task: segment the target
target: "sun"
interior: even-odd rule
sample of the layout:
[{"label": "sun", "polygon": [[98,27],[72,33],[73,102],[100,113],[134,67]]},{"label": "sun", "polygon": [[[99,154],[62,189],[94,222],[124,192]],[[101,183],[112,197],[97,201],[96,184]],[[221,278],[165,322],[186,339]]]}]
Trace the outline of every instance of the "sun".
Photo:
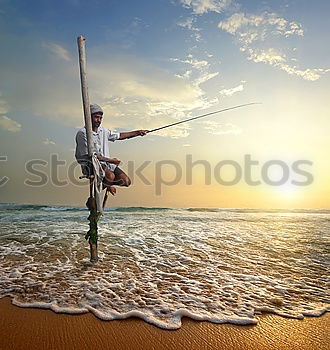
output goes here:
[{"label": "sun", "polygon": [[284,184],[276,187],[276,192],[286,197],[291,197],[296,195],[298,191],[298,190],[297,186],[294,185],[289,182],[288,182]]}]

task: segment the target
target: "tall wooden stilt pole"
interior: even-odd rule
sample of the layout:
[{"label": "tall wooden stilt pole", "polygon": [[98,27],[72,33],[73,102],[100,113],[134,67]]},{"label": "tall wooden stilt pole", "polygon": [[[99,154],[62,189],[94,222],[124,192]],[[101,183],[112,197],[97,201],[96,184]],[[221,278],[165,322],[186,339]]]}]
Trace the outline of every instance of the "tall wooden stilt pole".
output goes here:
[{"label": "tall wooden stilt pole", "polygon": [[[92,170],[92,164],[91,160],[93,149],[92,128],[92,124],[90,110],[90,104],[88,90],[87,77],[86,62],[85,39],[82,35],[77,38],[79,57],[80,74],[82,97],[83,106],[84,112],[84,116],[87,139],[88,153],[90,163],[90,167]],[[87,202],[87,205],[90,211],[90,214],[88,218],[89,222],[90,229],[86,235],[86,239],[89,239],[91,259],[90,259],[92,263],[98,261],[97,240],[97,223],[99,216],[97,212],[95,198],[93,192],[93,181],[94,177],[91,173],[90,180],[90,196]]]}]

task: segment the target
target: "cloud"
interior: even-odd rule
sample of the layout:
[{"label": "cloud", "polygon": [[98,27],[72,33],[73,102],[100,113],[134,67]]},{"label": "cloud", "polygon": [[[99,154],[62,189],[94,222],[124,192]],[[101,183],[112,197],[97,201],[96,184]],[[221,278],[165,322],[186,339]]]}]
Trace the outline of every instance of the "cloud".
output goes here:
[{"label": "cloud", "polygon": [[7,101],[5,101],[2,97],[1,99],[2,94],[0,91],[0,114],[5,114],[9,112],[9,107]]},{"label": "cloud", "polygon": [[43,139],[43,144],[48,145],[56,145],[56,143],[48,138],[47,137],[44,141]]},{"label": "cloud", "polygon": [[187,57],[187,59],[171,58],[170,61],[177,62],[179,62],[190,65],[194,68],[201,71],[202,70],[209,65],[208,61],[204,60],[199,60],[195,58],[190,54]]},{"label": "cloud", "polygon": [[290,66],[287,64],[282,64],[278,65],[280,69],[286,72],[291,75],[296,75],[306,80],[312,81],[316,81],[317,80],[324,74],[330,72],[330,69],[326,69],[318,68],[310,69],[310,68],[303,70],[299,69],[295,66]]},{"label": "cloud", "polygon": [[[169,61],[182,63],[185,65],[189,65],[198,72],[197,78],[195,75],[195,78],[191,80],[193,85],[197,87],[198,87],[203,83],[219,75],[219,72],[209,73],[210,65],[207,60],[199,60],[196,58],[192,56],[194,55],[189,54],[186,59],[172,58]],[[192,70],[188,70],[182,75],[176,75],[182,78],[191,78],[192,76]]]},{"label": "cloud", "polygon": [[[149,101],[143,98],[134,98],[113,96],[109,98],[102,105],[105,111],[104,124],[110,128],[113,129],[146,128],[151,129],[175,122],[184,118],[188,115],[192,107],[191,104],[186,104],[179,102],[172,101],[150,100]],[[184,125],[163,130],[157,133],[158,136],[183,137],[188,136],[189,125]]]},{"label": "cloud", "polygon": [[41,69],[38,72],[36,67],[26,70],[22,73],[20,69],[15,70],[14,67],[5,72],[0,68],[1,74],[5,76],[5,81],[16,80],[20,82],[7,92],[4,91],[6,99],[10,105],[12,113],[18,112],[32,114],[47,119],[55,120],[65,125],[75,126],[80,125],[82,118],[81,94],[79,90],[79,86],[78,67],[72,67],[71,65],[63,64],[64,61],[59,61],[46,65],[46,72]]},{"label": "cloud", "polygon": [[[90,101],[100,104],[105,110],[104,125],[112,129],[121,128],[127,130],[138,128],[152,128],[176,121],[196,108],[202,108],[206,103],[203,90],[194,84],[192,80],[179,78],[175,74],[178,69],[165,70],[146,61],[127,55],[112,55],[110,59],[89,60],[88,75]],[[10,105],[14,106],[14,112],[33,114],[45,119],[55,120],[62,124],[77,127],[83,125],[83,118],[79,80],[79,70],[77,64],[69,65],[63,60],[49,60],[45,67],[33,69],[24,70],[24,74],[15,66],[8,68],[0,67],[0,73],[6,81],[21,81],[4,96]],[[163,135],[175,135],[174,129],[176,129],[176,135],[187,136],[188,124],[179,128],[170,128],[172,132],[165,131]],[[106,52],[97,57],[110,57]]]},{"label": "cloud", "polygon": [[200,15],[209,12],[215,12],[220,13],[230,7],[230,6],[233,2],[233,0],[181,0],[182,5],[187,8],[191,8],[194,14]]},{"label": "cloud", "polygon": [[184,20],[178,22],[177,25],[191,31],[192,33],[192,37],[198,42],[202,41],[201,29],[195,26],[194,25],[197,16],[210,12],[222,13],[230,8],[236,7],[235,0],[179,0],[184,7],[192,10],[192,16],[187,18]]},{"label": "cloud", "polygon": [[200,33],[199,33],[201,29],[194,26],[193,24],[194,24],[196,20],[197,19],[193,17],[189,17],[184,20],[178,22],[177,24],[178,26],[189,30],[193,32],[192,36],[193,36],[196,41],[201,41],[201,37]]},{"label": "cloud", "polygon": [[[208,62],[189,55],[185,59],[171,57],[170,61],[176,64],[174,70],[182,69],[183,73],[178,72],[174,74],[145,63],[125,64],[125,58],[121,60],[121,65],[125,65],[125,69],[116,67],[116,63],[95,65],[90,70],[92,80],[98,83],[93,88],[97,101],[103,101],[105,112],[104,123],[112,128],[127,128],[133,126],[139,128],[155,128],[178,121],[189,118],[194,110],[208,108],[218,103],[218,99],[207,97],[201,85],[219,74],[218,72],[209,72],[210,66]],[[160,131],[156,135],[175,137],[185,137],[189,135],[189,123]],[[111,121],[107,124],[106,115],[112,115]],[[103,72],[107,72],[111,78],[110,81]]]},{"label": "cloud", "polygon": [[8,113],[8,110],[6,102],[2,100],[0,100],[0,114],[4,114]]},{"label": "cloud", "polygon": [[292,66],[287,63],[287,59],[285,55],[272,48],[266,50],[256,49],[252,49],[250,48],[245,50],[249,53],[248,59],[253,61],[257,63],[262,62],[276,67],[286,72],[290,75],[295,75],[304,79],[304,80],[315,81],[319,79],[324,73],[330,72],[330,69],[314,68],[310,68],[303,70],[296,67],[298,66]]},{"label": "cloud", "polygon": [[219,135],[230,134],[237,135],[242,133],[242,129],[239,128],[235,125],[230,123],[222,124],[218,122],[210,120],[206,120],[208,121],[203,121],[204,127],[209,133],[215,135]]},{"label": "cloud", "polygon": [[185,71],[182,75],[178,74],[175,75],[179,77],[188,81],[196,88],[200,91],[202,97],[199,100],[200,104],[199,108],[205,109],[210,107],[218,103],[218,99],[216,97],[214,98],[206,97],[204,92],[201,87],[201,85],[212,79],[216,77],[221,73],[217,72],[210,72],[211,66],[208,61],[201,59],[197,59],[190,53],[186,58],[182,59],[178,58],[171,58],[170,61],[180,63],[185,67],[190,65],[190,69]]},{"label": "cloud", "polygon": [[69,52],[64,48],[60,45],[56,43],[50,42],[48,43],[44,43],[43,42],[42,47],[46,49],[57,57],[66,61],[71,61],[71,58]]},{"label": "cloud", "polygon": [[120,96],[125,100],[116,100],[117,104],[125,101],[126,104],[138,101],[145,100],[149,102],[172,102],[180,104],[194,104],[192,103],[204,93],[190,82],[179,78],[171,71],[165,70],[146,61],[123,55],[110,62],[93,62],[90,66],[89,71],[91,90],[98,95],[102,95],[106,98],[110,95],[115,97]]},{"label": "cloud", "polygon": [[240,13],[236,13],[218,24],[219,28],[226,31],[237,38],[242,44],[248,45],[255,41],[263,41],[269,37],[274,36],[283,36],[287,37],[291,35],[296,35],[303,36],[303,30],[301,25],[295,22],[288,22],[286,19],[279,17],[274,13],[268,13],[266,12],[261,15],[257,15]]},{"label": "cloud", "polygon": [[249,54],[248,59],[253,61],[257,63],[260,62],[266,63],[272,65],[278,65],[283,63],[286,62],[286,56],[277,50],[273,48],[270,48],[266,50],[261,50],[256,49],[256,50],[250,48],[245,50],[243,50],[248,52]]},{"label": "cloud", "polygon": [[195,84],[198,86],[219,75],[219,72],[215,72],[213,73],[207,73],[203,74],[198,78],[195,80]]},{"label": "cloud", "polygon": [[[122,57],[120,62],[102,63],[95,64],[89,69],[91,80],[98,83],[91,85],[91,91],[94,91],[94,100],[101,103],[104,107],[106,115],[111,115],[111,128],[154,128],[188,118],[193,110],[205,108],[216,102],[206,97],[204,92],[200,85],[219,74],[208,72],[209,66],[208,62],[196,59],[191,55],[185,59],[173,58],[169,61],[179,64],[170,71],[161,69],[146,62],[142,62],[135,59],[134,64]],[[185,124],[161,131],[157,135],[176,137],[184,137],[189,135],[189,125]],[[105,116],[104,123],[110,126],[107,121]],[[183,73],[178,72],[183,67]]]},{"label": "cloud", "polygon": [[142,19],[138,17],[134,17],[134,18],[130,25],[132,28],[136,28],[143,24],[143,23]]},{"label": "cloud", "polygon": [[279,49],[272,47],[267,47],[269,42],[275,42],[282,38],[286,39],[291,36],[304,36],[304,31],[300,24],[293,21],[289,21],[273,13],[264,12],[260,15],[236,13],[218,24],[218,27],[232,35],[237,40],[240,45],[240,50],[246,53],[248,60],[258,63],[264,63],[282,70],[291,75],[295,75],[306,80],[314,81],[320,78],[322,74],[329,73],[330,69],[316,68],[299,69],[297,65],[293,65],[292,62],[297,62],[297,59],[293,59]]},{"label": "cloud", "polygon": [[181,74],[175,74],[175,76],[183,79],[189,79],[191,77],[192,71],[193,70],[189,70],[185,71],[183,74],[179,75]]},{"label": "cloud", "polygon": [[193,17],[189,17],[184,20],[177,23],[177,25],[181,27],[186,28],[193,31],[200,31],[200,29],[196,27],[193,26],[193,23],[197,20]]},{"label": "cloud", "polygon": [[226,89],[222,89],[220,92],[221,95],[227,96],[231,96],[238,92],[239,92],[243,91],[244,87],[244,86],[245,85],[241,84],[237,86],[232,88]]},{"label": "cloud", "polygon": [[0,128],[10,132],[17,132],[21,131],[22,125],[17,122],[13,120],[6,116],[2,115],[1,117],[0,115]]},{"label": "cloud", "polygon": [[[186,63],[175,61],[172,67],[163,68],[153,64],[149,60],[121,53],[109,53],[106,47],[93,47],[94,53],[88,63],[88,78],[90,101],[100,104],[105,110],[104,125],[112,129],[130,130],[137,128],[154,128],[189,117],[193,110],[207,108],[218,101],[207,97],[201,85],[217,74],[209,71],[209,63],[191,56],[185,58]],[[62,125],[78,127],[83,125],[83,117],[79,79],[79,68],[77,62],[69,63],[65,60],[55,60],[48,58],[42,66],[30,65],[29,69],[23,68],[19,60],[5,66],[0,66],[0,74],[4,81],[19,81],[21,84],[14,84],[11,89],[3,91],[5,99],[12,108],[11,112],[37,116],[41,118],[54,120]],[[185,124],[165,131],[159,134],[178,137],[189,135],[189,125]],[[37,56],[41,54],[33,52]]]}]

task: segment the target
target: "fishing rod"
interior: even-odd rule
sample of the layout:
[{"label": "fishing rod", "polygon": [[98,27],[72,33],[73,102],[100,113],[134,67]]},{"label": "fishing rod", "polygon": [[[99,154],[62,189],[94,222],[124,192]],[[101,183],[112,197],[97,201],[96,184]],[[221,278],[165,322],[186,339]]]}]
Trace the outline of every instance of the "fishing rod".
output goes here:
[{"label": "fishing rod", "polygon": [[198,116],[187,119],[173,123],[160,127],[153,129],[147,132],[149,133],[161,130],[169,127],[183,123],[194,120],[198,119],[215,114],[238,108],[240,108],[246,106],[258,104],[260,104],[262,103],[254,102],[252,103],[243,104],[232,107],[227,108],[213,112],[208,113],[203,115]]}]

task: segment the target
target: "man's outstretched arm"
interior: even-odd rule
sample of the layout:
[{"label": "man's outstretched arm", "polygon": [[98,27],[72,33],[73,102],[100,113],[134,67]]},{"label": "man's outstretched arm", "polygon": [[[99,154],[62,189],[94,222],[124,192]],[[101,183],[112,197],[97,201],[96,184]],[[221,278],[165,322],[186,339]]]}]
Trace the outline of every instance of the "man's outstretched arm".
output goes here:
[{"label": "man's outstretched arm", "polygon": [[142,136],[146,135],[149,131],[150,130],[134,130],[136,131],[126,132],[121,132],[119,137],[118,140],[122,140],[132,138],[138,136]]}]

